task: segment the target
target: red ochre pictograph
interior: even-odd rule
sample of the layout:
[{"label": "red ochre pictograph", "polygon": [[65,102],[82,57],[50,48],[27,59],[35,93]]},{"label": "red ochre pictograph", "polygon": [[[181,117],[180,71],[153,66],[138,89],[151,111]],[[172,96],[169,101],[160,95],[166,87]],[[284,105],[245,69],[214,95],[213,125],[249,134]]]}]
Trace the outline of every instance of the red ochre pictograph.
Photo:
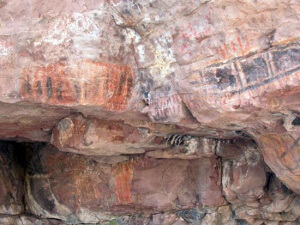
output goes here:
[{"label": "red ochre pictograph", "polygon": [[87,60],[74,64],[68,65],[60,62],[51,64],[46,67],[41,66],[33,67],[23,68],[22,72],[21,95],[25,100],[57,105],[72,105],[76,104],[83,105],[89,105],[100,106],[106,109],[114,111],[121,111],[125,109],[133,87],[133,71],[130,66],[99,62],[95,62]]},{"label": "red ochre pictograph", "polygon": [[115,193],[119,202],[123,204],[127,204],[132,202],[131,195],[131,184],[133,176],[133,162],[126,162],[118,164],[114,169],[114,171],[116,182],[116,186]]}]

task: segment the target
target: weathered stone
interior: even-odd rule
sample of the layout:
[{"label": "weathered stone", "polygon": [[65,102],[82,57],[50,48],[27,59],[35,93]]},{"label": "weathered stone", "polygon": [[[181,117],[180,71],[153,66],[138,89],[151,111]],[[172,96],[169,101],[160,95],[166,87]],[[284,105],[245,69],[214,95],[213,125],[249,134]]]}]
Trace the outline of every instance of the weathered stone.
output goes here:
[{"label": "weathered stone", "polygon": [[[299,136],[300,132],[300,48],[299,17],[300,5],[298,0],[225,1],[159,0],[108,0],[40,1],[0,0],[0,139],[19,141],[40,141],[54,144],[58,149],[72,154],[62,153],[37,147],[28,166],[23,165],[28,174],[26,182],[27,201],[32,212],[47,217],[62,219],[66,222],[97,221],[101,223],[138,224],[148,223],[165,224],[279,224],[283,222],[299,223],[300,165]],[[12,209],[12,205],[20,203],[18,191],[24,176],[17,174],[10,153],[3,156],[0,183],[0,210],[14,214],[20,214],[24,208]],[[205,217],[199,216],[199,208],[209,205],[224,207],[209,210],[205,208]],[[118,217],[127,213],[135,214],[140,212],[147,213],[140,217]],[[222,193],[233,212],[226,208]],[[18,216],[14,223],[24,222]],[[90,158],[83,158],[73,153],[85,155]]]},{"label": "weathered stone", "polygon": [[194,159],[204,157],[214,157],[215,153],[216,145],[216,141],[212,139],[203,138],[199,138],[185,135],[171,135],[168,141],[170,146],[170,148],[158,150],[148,151],[145,155],[152,158],[169,158],[190,159]]},{"label": "weathered stone", "polygon": [[300,151],[299,138],[300,133],[298,133],[298,138],[296,139],[283,130],[280,134],[272,133],[265,133],[257,136],[256,140],[260,148],[265,160],[268,165],[275,173],[281,181],[291,189],[298,194],[300,194],[300,189],[299,185],[300,181],[300,169],[299,165],[300,161]]},{"label": "weathered stone", "polygon": [[[266,174],[264,168],[264,164],[261,156],[256,147],[252,142],[237,141],[232,143],[221,143],[217,151],[219,154],[225,156],[222,161],[222,181],[223,191],[227,201],[234,203],[240,201],[253,203],[264,197],[264,187],[267,181]],[[243,148],[237,151],[237,146],[243,146]]]},{"label": "weathered stone", "polygon": [[23,185],[24,187],[24,173],[23,169],[19,163],[18,159],[22,157],[17,158],[18,151],[24,151],[24,149],[16,149],[20,147],[9,142],[0,142],[0,214],[9,215],[18,215],[24,211],[23,198],[24,190]]},{"label": "weathered stone", "polygon": [[133,154],[144,153],[142,146],[143,144],[147,144],[147,140],[150,135],[147,130],[135,128],[125,124],[110,121],[88,120],[81,116],[75,116],[71,117],[68,117],[60,121],[57,126],[53,130],[52,143],[61,150],[89,155],[100,155],[107,156],[123,154]]},{"label": "weathered stone", "polygon": [[45,217],[61,219],[65,221],[82,222],[98,222],[102,220],[113,218],[113,213],[121,214],[142,212],[147,213],[154,213],[192,207],[199,205],[219,206],[225,203],[220,190],[219,162],[213,158],[206,158],[194,160],[180,160],[172,159],[166,160],[138,159],[113,165],[101,164],[81,156],[57,151],[54,147],[47,146],[33,152],[29,167],[26,183],[27,184],[26,201],[32,213]]},{"label": "weathered stone", "polygon": [[3,225],[63,225],[63,223],[56,221],[52,219],[45,220],[32,217],[33,216],[22,216],[16,217],[18,216],[13,217],[3,216],[5,217],[0,217],[0,223]]},{"label": "weathered stone", "polygon": [[148,224],[151,225],[184,225],[188,224],[183,220],[183,219],[179,217],[175,214],[167,213],[163,214],[159,214],[153,215],[152,221]]}]

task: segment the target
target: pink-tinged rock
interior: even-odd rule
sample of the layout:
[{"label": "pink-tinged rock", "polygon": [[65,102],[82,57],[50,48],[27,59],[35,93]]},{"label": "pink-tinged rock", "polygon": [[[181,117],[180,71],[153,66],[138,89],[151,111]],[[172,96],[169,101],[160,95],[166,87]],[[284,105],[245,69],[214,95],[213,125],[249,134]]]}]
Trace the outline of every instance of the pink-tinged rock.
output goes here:
[{"label": "pink-tinged rock", "polygon": [[110,11],[111,7],[107,2],[103,1],[94,2],[88,1],[84,3],[64,2],[55,1],[51,3],[42,3],[38,1],[29,2],[20,4],[17,0],[6,2],[0,9],[1,30],[0,35],[0,58],[1,76],[0,97],[1,101],[6,103],[21,102],[41,103],[47,105],[53,105],[75,107],[80,105],[89,106],[97,106],[104,111],[123,111],[127,109],[129,99],[132,94],[134,75],[132,63],[133,59],[132,50],[124,40],[124,35],[121,28],[116,25]]},{"label": "pink-tinged rock", "polygon": [[[211,65],[206,68],[201,68],[185,72],[185,68],[178,68],[181,72],[186,74],[187,77],[184,82],[178,81],[177,86],[183,94],[181,96],[190,111],[197,119],[201,123],[208,124],[213,127],[222,127],[225,129],[239,129],[247,127],[251,127],[250,121],[255,124],[259,124],[252,115],[257,114],[266,120],[274,117],[268,113],[268,109],[274,111],[278,112],[299,107],[299,61],[300,53],[298,43],[284,48],[275,48],[264,53],[254,55],[246,59],[237,58],[227,63]],[[284,95],[280,94],[285,88],[286,90]]]},{"label": "pink-tinged rock", "polygon": [[59,109],[56,107],[44,107],[40,105],[24,104],[10,104],[0,103],[0,138],[5,140],[8,139],[12,139],[20,141],[35,141],[50,142],[51,134],[51,130],[56,121],[58,121],[67,116],[71,113],[69,109]]},{"label": "pink-tinged rock", "polygon": [[9,216],[5,216],[0,218],[0,223],[3,225],[61,225],[62,223],[58,221],[51,219],[47,219],[49,220],[34,218],[36,217],[21,215],[23,216],[13,216],[15,217]]},{"label": "pink-tinged rock", "polygon": [[150,101],[148,114],[150,118],[154,121],[159,122],[179,122],[183,119],[187,117],[187,112],[185,108],[184,107],[181,97],[177,94],[170,96],[162,97],[156,100],[155,99]]},{"label": "pink-tinged rock", "polygon": [[93,222],[113,218],[113,213],[120,215],[127,213],[134,214],[138,212],[153,213],[193,207],[200,205],[218,206],[224,203],[221,193],[218,163],[217,159],[209,158],[197,160],[178,160],[174,159],[166,160],[138,159],[113,165],[101,164],[81,156],[57,151],[54,147],[47,146],[33,152],[28,171],[26,202],[31,212],[44,217],[58,218],[66,221]]},{"label": "pink-tinged rock", "polygon": [[245,220],[252,224],[256,223],[261,224],[266,221],[267,222],[279,223],[281,221],[288,221],[292,222],[296,225],[299,218],[299,210],[300,204],[299,199],[299,195],[297,195],[288,189],[286,187],[278,178],[276,178],[274,174],[269,174],[268,178],[268,182],[264,188],[264,194],[259,200],[259,204],[254,204],[250,202],[242,202],[231,204],[231,208],[232,208],[237,218]]},{"label": "pink-tinged rock", "polygon": [[[60,150],[88,155],[101,163],[64,153],[49,153],[43,149],[40,158],[32,158],[33,169],[29,170],[27,195],[31,210],[46,217],[62,218],[70,223],[106,220],[113,213],[135,213],[143,210],[155,213],[161,210],[173,210],[200,205],[220,205],[223,199],[220,193],[219,168],[222,164],[224,195],[234,209],[236,217],[247,221],[251,224],[277,224],[281,221],[296,221],[298,205],[298,199],[292,194],[285,195],[277,191],[274,198],[267,190],[270,181],[267,175],[273,171],[284,184],[296,193],[300,193],[299,148],[300,71],[299,18],[300,5],[298,0],[208,1],[176,0],[147,1],[102,0],[66,1],[55,0],[41,1],[0,0],[0,139],[53,142]],[[222,139],[235,136],[256,141],[266,163],[271,170],[264,166],[262,159],[243,142],[228,145],[217,141],[216,155],[224,159],[218,160],[213,157],[215,145],[206,152],[199,148],[201,141],[192,141],[202,137]],[[232,223],[229,219],[220,221],[216,212],[209,212],[202,224]],[[145,153],[147,158],[127,162],[130,154]],[[74,113],[79,113],[85,117],[69,116]],[[181,142],[181,136],[193,137]],[[157,223],[164,223],[164,219],[159,218]],[[10,182],[0,186],[5,189]],[[180,224],[183,220],[177,220],[174,224]],[[185,158],[185,160],[176,160],[171,158]],[[154,158],[170,158],[159,160]]]},{"label": "pink-tinged rock", "polygon": [[212,139],[195,137],[187,135],[171,135],[166,143],[170,146],[166,149],[153,150],[146,152],[146,156],[152,158],[165,158],[169,159],[173,158],[182,159],[193,159],[205,157],[215,157],[215,150],[217,145],[215,140]]},{"label": "pink-tinged rock", "polygon": [[279,213],[285,211],[285,212],[289,212],[294,215],[295,218],[298,218],[300,216],[299,207],[300,207],[299,196],[295,195],[292,191],[288,190],[283,183],[282,183],[272,174],[269,178],[269,179],[266,191],[266,199],[261,200],[263,210],[273,213]]},{"label": "pink-tinged rock", "polygon": [[189,119],[191,124],[193,118],[190,115],[190,113],[186,107],[179,94],[175,92],[168,86],[164,86],[164,87],[152,92],[151,93],[151,99],[149,99],[149,105],[145,111],[143,112],[147,112],[152,121],[164,123],[187,123]]},{"label": "pink-tinged rock", "polygon": [[199,199],[203,206],[210,206],[217,205],[219,206],[225,204],[223,197],[221,192],[219,192],[221,184],[221,166],[219,160],[218,160],[214,158],[204,158],[199,161],[200,165],[199,166],[199,170],[195,172],[197,173],[198,171],[196,183],[197,185],[197,193],[199,197]]},{"label": "pink-tinged rock", "polygon": [[[230,141],[231,142],[220,143],[218,152],[225,156],[222,160],[222,186],[223,192],[227,201],[233,203],[241,201],[250,204],[255,204],[260,199],[264,197],[264,187],[267,181],[264,162],[256,146],[253,142],[238,141],[234,142]],[[235,151],[238,149],[240,151]]]},{"label": "pink-tinged rock", "polygon": [[[161,135],[156,130],[152,131],[153,128],[134,127],[121,122],[100,120],[92,118],[86,118],[80,115],[75,115],[64,118],[56,125],[52,131],[52,135],[51,142],[58,148],[63,151],[72,152],[93,156],[108,156],[124,154],[139,154],[149,150],[148,156],[154,158],[174,158],[191,159],[203,157],[210,157],[214,156],[215,146],[215,141],[211,139],[202,138],[181,134],[167,134]],[[174,127],[169,132],[177,130]]]},{"label": "pink-tinged rock", "polygon": [[263,156],[266,163],[276,175],[285,185],[299,195],[300,191],[299,187],[300,181],[300,148],[298,138],[299,140],[299,133],[297,139],[288,134],[283,127],[280,131],[271,133],[267,132],[256,136],[256,140],[259,146]]},{"label": "pink-tinged rock", "polygon": [[24,171],[20,164],[21,159],[17,157],[17,151],[24,151],[24,149],[17,149],[21,146],[11,144],[10,142],[1,142],[0,145],[0,214],[12,215],[16,215],[21,214],[24,210],[23,200],[24,188]]},{"label": "pink-tinged rock", "polygon": [[149,137],[147,130],[139,129],[122,123],[110,121],[104,121],[93,119],[87,119],[81,116],[75,116],[77,115],[65,118],[59,122],[53,130],[52,143],[61,150],[89,155],[98,155],[109,156],[121,154],[133,154],[144,153],[143,144],[147,144],[147,140]]},{"label": "pink-tinged rock", "polygon": [[150,225],[181,225],[185,225],[187,224],[183,219],[179,217],[175,214],[169,213],[165,213],[163,214],[159,214],[153,215],[152,220],[149,224]]},{"label": "pink-tinged rock", "polygon": [[59,62],[51,64],[46,67],[33,67],[23,68],[21,80],[21,89],[20,93],[23,100],[35,102],[39,102],[54,105],[77,105],[96,106],[101,107],[107,110],[116,111],[121,111],[126,109],[128,100],[131,95],[133,84],[133,70],[128,66],[121,66],[113,64],[89,61],[87,60],[72,65],[68,65],[62,62]]}]

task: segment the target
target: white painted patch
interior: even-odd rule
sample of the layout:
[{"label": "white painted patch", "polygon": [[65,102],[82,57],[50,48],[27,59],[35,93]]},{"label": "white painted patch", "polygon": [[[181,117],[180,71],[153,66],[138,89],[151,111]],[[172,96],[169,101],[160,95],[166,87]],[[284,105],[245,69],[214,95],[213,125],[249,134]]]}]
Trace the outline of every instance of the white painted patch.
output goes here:
[{"label": "white painted patch", "polygon": [[100,30],[90,17],[90,13],[91,14],[98,12],[98,10],[94,10],[97,12],[92,11],[85,13],[74,13],[69,17],[63,17],[56,20],[53,27],[48,31],[48,35],[44,36],[39,40],[34,42],[34,47],[43,44],[41,43],[46,43],[54,45],[58,45],[62,44],[71,40],[73,34],[80,36],[87,39],[94,39],[98,37]]},{"label": "white painted patch", "polygon": [[185,154],[190,155],[195,154],[199,146],[199,139],[196,138],[192,138],[187,141],[187,148],[186,146],[187,153]]},{"label": "white painted patch", "polygon": [[168,47],[165,46],[167,46],[173,42],[173,40],[172,36],[169,32],[164,35],[160,37],[156,40],[154,42],[155,44],[152,50],[154,54],[155,58],[155,63],[150,69],[150,73],[151,73],[153,77],[155,77],[157,81],[161,82],[166,79],[164,78],[168,75],[176,71],[175,70],[172,66],[172,63],[176,61],[172,49]]},{"label": "white painted patch", "polygon": [[113,17],[117,25],[123,25],[125,21],[124,20],[117,12],[114,12],[113,15]]},{"label": "white painted patch", "polygon": [[147,24],[149,24],[151,22],[151,18],[147,16],[145,16],[142,21],[143,22]]},{"label": "white painted patch", "polygon": [[156,22],[160,21],[160,19],[159,15],[156,15],[154,19],[155,19]]},{"label": "white painted patch", "polygon": [[99,33],[99,29],[92,20],[93,19],[89,18],[89,15],[85,15],[81,13],[73,13],[72,18],[67,20],[67,30],[74,33],[82,33],[93,34],[97,34]]},{"label": "white painted patch", "polygon": [[7,56],[12,52],[12,47],[10,46],[11,47],[6,47],[0,44],[0,57]]},{"label": "white painted patch", "polygon": [[125,36],[126,42],[127,44],[131,44],[133,40],[135,44],[136,43],[139,43],[141,39],[140,35],[136,33],[136,31],[130,28],[127,28],[122,30],[122,34]]},{"label": "white painted patch", "polygon": [[145,61],[145,46],[143,45],[138,45],[137,48],[138,53],[140,61],[143,62]]},{"label": "white painted patch", "polygon": [[0,57],[2,57],[10,55],[13,50],[13,47],[9,44],[7,42],[3,41],[0,40]]},{"label": "white painted patch", "polygon": [[66,28],[66,21],[63,19],[56,21],[53,28],[51,30],[47,36],[41,38],[41,40],[37,41],[34,42],[34,46],[37,46],[42,44],[43,43],[48,43],[54,45],[59,45],[63,43],[67,40],[68,34]]}]

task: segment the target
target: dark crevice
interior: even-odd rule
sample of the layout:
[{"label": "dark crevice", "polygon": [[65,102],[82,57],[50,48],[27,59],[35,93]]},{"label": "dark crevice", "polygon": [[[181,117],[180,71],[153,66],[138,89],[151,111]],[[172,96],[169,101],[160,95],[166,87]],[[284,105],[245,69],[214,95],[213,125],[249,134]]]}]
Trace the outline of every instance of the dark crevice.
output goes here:
[{"label": "dark crevice", "polygon": [[300,117],[297,117],[292,121],[292,125],[296,126],[300,126]]}]

